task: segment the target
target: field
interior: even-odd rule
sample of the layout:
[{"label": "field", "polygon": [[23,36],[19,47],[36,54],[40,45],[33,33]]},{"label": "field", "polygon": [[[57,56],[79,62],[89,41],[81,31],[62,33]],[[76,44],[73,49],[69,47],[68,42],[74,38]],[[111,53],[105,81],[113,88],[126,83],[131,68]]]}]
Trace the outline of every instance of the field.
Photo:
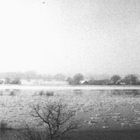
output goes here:
[{"label": "field", "polygon": [[[68,104],[68,106],[77,110],[76,117],[77,120],[80,120],[81,124],[80,130],[75,135],[75,140],[81,136],[81,131],[83,135],[82,138],[91,140],[93,137],[101,139],[106,136],[113,136],[117,135],[124,138],[126,133],[126,136],[132,134],[131,138],[133,136],[137,138],[139,133],[140,125],[140,90],[60,90],[46,91],[24,90],[0,90],[0,121],[7,123],[8,127],[18,129],[24,128],[27,123],[32,127],[38,127],[38,121],[31,116],[32,106],[39,104],[47,103],[47,102],[60,100]],[[3,140],[8,139],[8,137],[15,139],[13,135],[9,131],[8,135],[3,137]],[[84,137],[87,133],[89,137]],[[97,134],[101,134],[99,135],[97,137]],[[125,139],[129,139],[128,137]],[[101,133],[102,131],[102,136]]]}]

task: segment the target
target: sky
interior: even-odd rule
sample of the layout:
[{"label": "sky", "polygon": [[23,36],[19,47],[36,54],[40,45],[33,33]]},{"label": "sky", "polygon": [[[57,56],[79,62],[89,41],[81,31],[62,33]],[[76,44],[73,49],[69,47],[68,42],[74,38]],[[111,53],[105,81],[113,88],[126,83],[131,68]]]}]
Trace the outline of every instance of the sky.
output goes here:
[{"label": "sky", "polygon": [[0,3],[0,72],[10,72],[19,71],[21,72],[34,70],[40,73],[54,74],[58,73],[62,73],[66,74],[71,73],[81,73],[85,74],[89,73],[96,74],[122,74],[135,73],[140,74],[140,8],[140,0],[43,0],[1,0]]}]

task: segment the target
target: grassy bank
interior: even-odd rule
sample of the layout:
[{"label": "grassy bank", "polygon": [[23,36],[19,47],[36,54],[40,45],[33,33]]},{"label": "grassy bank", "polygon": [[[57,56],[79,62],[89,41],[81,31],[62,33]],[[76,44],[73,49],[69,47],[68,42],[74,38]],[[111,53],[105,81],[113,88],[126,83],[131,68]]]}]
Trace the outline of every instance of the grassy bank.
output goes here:
[{"label": "grassy bank", "polygon": [[[75,132],[70,133],[67,137],[64,138],[64,140],[69,140],[67,139],[72,140],[139,140],[140,138],[140,129],[125,129],[117,130],[119,129],[115,130],[106,130],[102,129],[94,130],[86,129],[88,130],[79,130]],[[3,140],[27,140],[27,136],[26,138],[24,134],[23,136],[23,129],[21,133],[21,130],[9,130],[4,133],[1,133],[0,131],[0,139]],[[38,140],[36,139],[30,139],[33,140]],[[46,139],[41,139],[44,140]]]}]

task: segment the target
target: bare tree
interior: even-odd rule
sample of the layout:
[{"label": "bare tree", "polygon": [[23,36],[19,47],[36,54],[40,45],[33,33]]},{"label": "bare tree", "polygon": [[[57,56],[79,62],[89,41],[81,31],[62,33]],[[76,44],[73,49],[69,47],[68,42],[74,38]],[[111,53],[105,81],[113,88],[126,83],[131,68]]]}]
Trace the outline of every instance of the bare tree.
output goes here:
[{"label": "bare tree", "polygon": [[64,104],[61,102],[53,102],[49,104],[45,104],[43,107],[39,105],[34,106],[33,109],[32,116],[38,118],[40,121],[41,125],[45,126],[45,129],[48,134],[49,139],[52,140],[56,139],[60,139],[65,136],[71,131],[77,129],[78,129],[79,125],[80,124],[76,121],[74,121],[74,118],[76,114],[76,111],[72,109],[68,108],[68,105]]}]

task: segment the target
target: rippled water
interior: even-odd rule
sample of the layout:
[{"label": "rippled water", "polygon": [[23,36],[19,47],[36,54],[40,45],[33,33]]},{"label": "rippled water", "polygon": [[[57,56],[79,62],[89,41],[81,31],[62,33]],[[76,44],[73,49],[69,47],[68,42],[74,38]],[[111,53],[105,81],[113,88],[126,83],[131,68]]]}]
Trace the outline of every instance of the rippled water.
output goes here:
[{"label": "rippled water", "polygon": [[[53,90],[53,96],[49,96],[47,95],[44,89],[44,94],[40,95],[40,92],[35,90],[14,90],[14,94],[12,93],[11,95],[11,90],[1,90],[0,95],[0,120],[4,120],[5,121],[11,126],[17,128],[24,127],[25,122],[31,125],[32,126],[36,126],[37,121],[31,115],[31,106],[32,106],[39,103],[40,104],[46,103],[50,101],[62,100],[66,103],[73,107],[78,109],[78,112],[76,117],[83,120],[83,125],[86,127],[93,127],[98,128],[96,127],[107,128],[111,128],[116,127],[114,128],[129,127],[139,127],[140,123],[140,99],[139,94],[135,95],[132,94],[135,93],[135,90],[130,91],[129,89],[129,93],[125,94],[126,90]],[[138,93],[139,93],[139,90],[136,90]]]}]

